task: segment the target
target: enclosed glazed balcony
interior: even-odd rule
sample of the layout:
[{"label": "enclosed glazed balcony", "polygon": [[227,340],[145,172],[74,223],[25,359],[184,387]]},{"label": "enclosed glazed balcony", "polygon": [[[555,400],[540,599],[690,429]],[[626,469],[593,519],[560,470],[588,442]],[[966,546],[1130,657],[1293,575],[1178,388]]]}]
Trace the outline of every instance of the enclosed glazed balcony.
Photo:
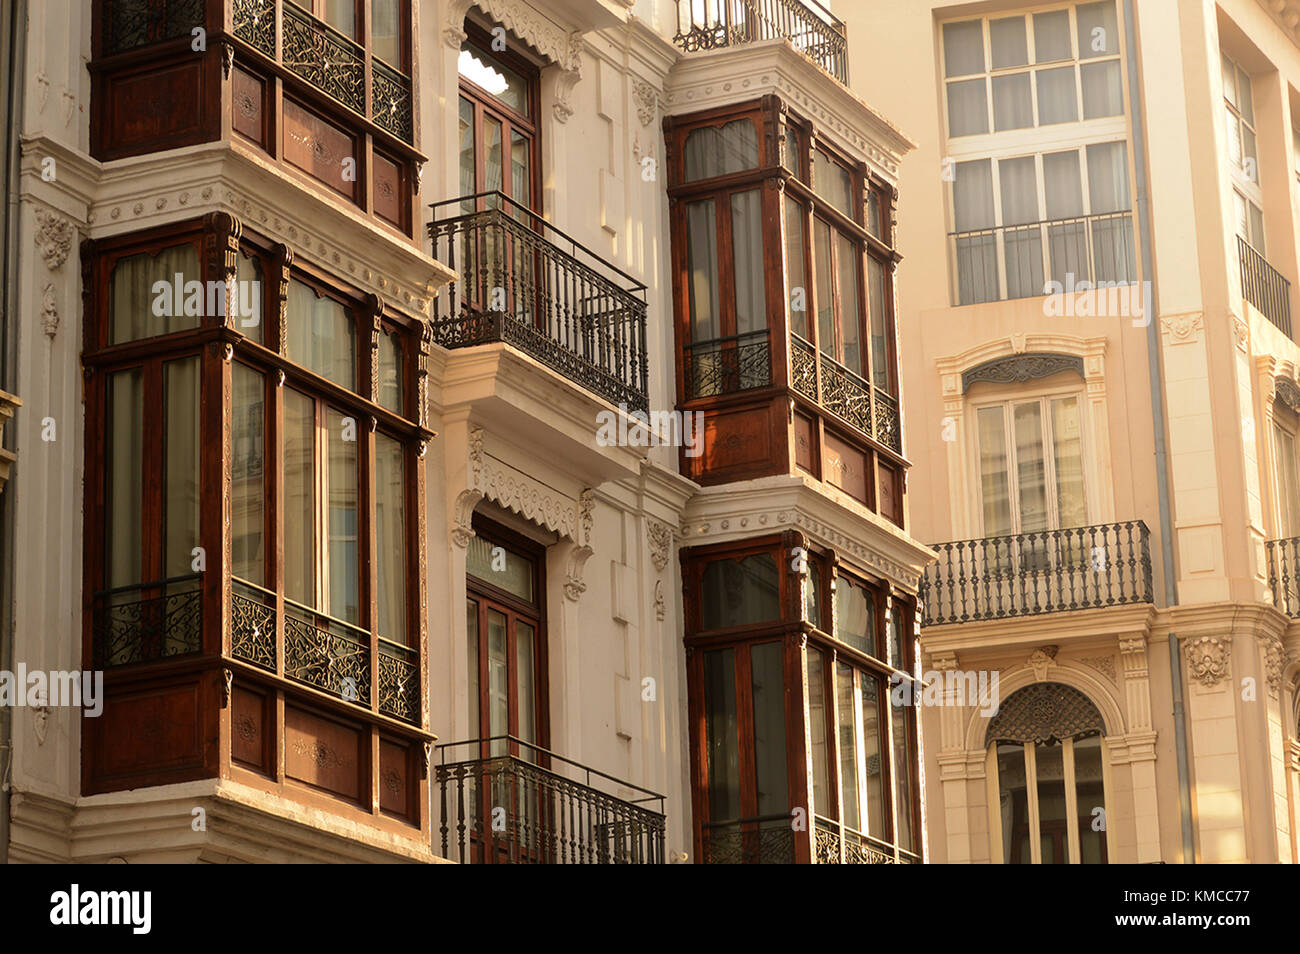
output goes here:
[{"label": "enclosed glazed balcony", "polygon": [[940,559],[928,567],[922,581],[923,625],[931,626],[991,619],[1001,619],[1153,601],[1153,590],[1149,530],[1141,520],[1120,523],[1069,528],[935,544]]},{"label": "enclosed glazed balcony", "polygon": [[441,856],[463,863],[564,864],[663,864],[665,824],[664,797],[509,735],[441,745],[435,771]]},{"label": "enclosed glazed balcony", "polygon": [[765,40],[784,39],[842,84],[848,85],[847,37],[844,23],[813,0],[677,0],[678,26],[674,41],[684,52],[691,52],[743,45]]},{"label": "enclosed glazed balcony", "polygon": [[458,277],[436,299],[433,332],[435,342],[451,350],[504,341],[594,395],[631,410],[648,410],[648,371],[646,337],[646,287],[527,208],[496,191],[435,203],[429,229],[434,257],[455,271]]}]

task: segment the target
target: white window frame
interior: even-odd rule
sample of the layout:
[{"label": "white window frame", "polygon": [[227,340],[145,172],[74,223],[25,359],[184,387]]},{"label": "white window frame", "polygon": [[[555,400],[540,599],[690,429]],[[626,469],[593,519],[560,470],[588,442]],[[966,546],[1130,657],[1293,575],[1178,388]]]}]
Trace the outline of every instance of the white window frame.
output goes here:
[{"label": "white window frame", "polygon": [[[1251,76],[1244,68],[1225,51],[1221,51],[1221,66],[1224,76],[1225,130],[1228,137],[1224,144],[1230,149],[1226,157],[1234,187],[1258,208],[1263,209],[1263,200],[1259,172],[1257,122],[1254,108],[1255,98]],[[1249,117],[1242,109],[1242,103],[1239,91],[1243,85],[1250,90]],[[1251,137],[1255,142],[1255,156],[1247,157],[1245,131],[1249,131]],[[1240,160],[1234,160],[1230,151],[1234,133],[1241,155]],[[1231,72],[1233,88],[1229,88],[1227,78]]]},{"label": "white window frame", "polygon": [[[1300,475],[1300,437],[1295,426],[1274,416],[1272,423],[1273,431],[1269,438],[1273,443],[1273,485],[1275,489],[1275,525],[1277,539],[1287,539],[1300,535],[1300,502],[1296,505],[1294,513],[1288,518],[1285,506],[1288,489],[1284,480],[1282,466],[1284,457],[1289,455],[1298,475]],[[1282,433],[1291,439],[1290,455],[1286,454],[1282,445],[1278,438]],[[1292,494],[1300,493],[1300,485],[1289,488]]]}]

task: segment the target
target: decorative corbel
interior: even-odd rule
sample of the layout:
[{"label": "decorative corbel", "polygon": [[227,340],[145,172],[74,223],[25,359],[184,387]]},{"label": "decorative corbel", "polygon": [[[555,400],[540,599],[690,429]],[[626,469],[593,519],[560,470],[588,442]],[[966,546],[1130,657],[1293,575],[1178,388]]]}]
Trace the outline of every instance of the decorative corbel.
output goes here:
[{"label": "decorative corbel", "polygon": [[371,293],[366,296],[366,306],[371,322],[370,345],[370,384],[371,388],[370,399],[377,403],[379,396],[379,369],[378,350],[379,342],[382,331],[382,317],[384,313],[384,302],[378,295]]},{"label": "decorative corbel", "polygon": [[286,244],[277,244],[274,251],[278,274],[276,297],[276,322],[278,334],[278,352],[282,355],[287,354],[287,322],[286,318],[290,279],[290,272],[294,257],[293,250]]},{"label": "decorative corbel", "polygon": [[565,570],[566,582],[564,586],[566,597],[572,601],[578,601],[587,588],[583,576],[586,563],[593,553],[590,547],[575,545],[571,550],[566,561]]},{"label": "decorative corbel", "polygon": [[207,316],[218,324],[231,329],[235,328],[235,291],[234,282],[237,271],[239,244],[242,228],[241,222],[231,214],[221,211],[208,213],[205,217],[203,240],[206,273],[205,280],[221,282],[224,287],[223,308],[220,316]]}]

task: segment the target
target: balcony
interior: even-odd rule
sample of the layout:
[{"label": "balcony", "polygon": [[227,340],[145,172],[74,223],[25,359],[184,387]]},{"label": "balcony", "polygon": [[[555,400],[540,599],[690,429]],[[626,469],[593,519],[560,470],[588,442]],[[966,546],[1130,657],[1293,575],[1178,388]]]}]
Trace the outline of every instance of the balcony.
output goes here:
[{"label": "balcony", "polygon": [[686,53],[743,45],[765,40],[784,39],[842,84],[848,85],[847,37],[844,24],[816,2],[795,0],[677,0],[678,29],[673,42]]},{"label": "balcony", "polygon": [[[665,827],[664,796],[623,781],[513,737],[501,736],[438,746],[440,759],[435,768],[442,857],[463,863],[582,864],[663,864]],[[631,792],[629,800],[612,792]]]},{"label": "balcony", "polygon": [[93,594],[92,623],[92,656],[95,669],[106,669],[117,666],[156,661],[200,653],[202,649],[202,595],[199,575],[194,574],[148,583],[118,587]]},{"label": "balcony", "polygon": [[902,454],[899,401],[883,390],[872,386],[857,374],[815,349],[813,345],[797,335],[791,334],[791,388],[891,451]]},{"label": "balcony", "polygon": [[1290,282],[1268,263],[1266,259],[1244,239],[1238,235],[1240,275],[1243,296],[1275,326],[1293,340],[1290,310]]},{"label": "balcony", "polygon": [[1066,292],[1083,282],[1127,285],[1138,281],[1134,247],[1132,212],[1126,210],[1109,213],[948,233],[956,277],[955,302],[960,305],[1034,297],[1046,295],[1045,284],[1057,281]]},{"label": "balcony", "polygon": [[817,816],[814,839],[814,857],[817,864],[921,864],[920,857],[900,849],[896,855],[893,846],[847,827],[836,821]]},{"label": "balcony", "polygon": [[718,396],[767,387],[772,384],[771,363],[770,330],[763,329],[759,331],[688,344],[684,348],[687,400]]},{"label": "balcony", "polygon": [[1274,606],[1289,617],[1295,619],[1300,617],[1300,551],[1300,537],[1269,540],[1265,543],[1270,588],[1273,595]]},{"label": "balcony", "polygon": [[932,626],[991,619],[1001,619],[1153,601],[1149,531],[1141,520],[935,544],[940,560],[928,567],[922,581],[923,625]]},{"label": "balcony", "polygon": [[432,337],[439,345],[452,349],[497,342],[508,343],[589,392],[630,410],[648,410],[648,370],[646,340],[646,287],[540,217],[496,191],[435,203],[429,230],[435,257],[458,275],[436,299]]}]

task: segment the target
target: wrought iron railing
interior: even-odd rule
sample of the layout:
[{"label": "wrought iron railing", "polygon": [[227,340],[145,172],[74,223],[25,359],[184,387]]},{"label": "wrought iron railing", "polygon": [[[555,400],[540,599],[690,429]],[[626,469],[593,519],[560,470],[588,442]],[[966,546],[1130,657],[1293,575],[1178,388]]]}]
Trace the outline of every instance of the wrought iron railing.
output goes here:
[{"label": "wrought iron railing", "polygon": [[[276,0],[232,0],[233,35],[255,51],[281,65],[286,71],[350,110],[370,120],[380,128],[411,145],[414,139],[412,84],[410,76],[376,59],[367,59],[364,47],[288,0],[277,6],[282,12],[277,19]],[[155,0],[135,0],[142,3]]]},{"label": "wrought iron railing", "polygon": [[896,453],[902,454],[901,416],[898,400],[879,387],[873,387],[857,374],[815,349],[813,345],[795,334],[790,335],[790,377],[792,389]]},{"label": "wrought iron railing", "polygon": [[793,864],[795,860],[795,835],[790,813],[702,823],[703,864]]},{"label": "wrought iron railing", "polygon": [[664,862],[664,797],[513,737],[501,736],[438,746],[440,759],[435,768],[442,856],[463,863],[588,864]]},{"label": "wrought iron railing", "polygon": [[1065,292],[1084,282],[1124,286],[1138,281],[1134,242],[1132,212],[1128,210],[949,233],[956,280],[955,299],[958,305],[1043,296],[1048,282],[1058,282]]},{"label": "wrought iron railing", "polygon": [[420,677],[418,650],[381,638],[379,640],[378,669],[378,708],[385,714],[410,722],[419,723]]},{"label": "wrought iron railing", "polygon": [[907,853],[896,853],[893,846],[830,819],[817,816],[814,831],[813,856],[816,864],[880,864],[913,863],[920,860]]},{"label": "wrought iron railing", "polygon": [[684,349],[684,364],[686,379],[686,399],[721,395],[771,386],[772,380],[771,365],[770,333],[767,328],[754,332],[687,344]]},{"label": "wrought iron railing", "polygon": [[1243,238],[1238,236],[1240,275],[1243,296],[1288,337],[1292,337],[1290,306],[1290,282],[1271,266],[1265,258]]},{"label": "wrought iron railing", "polygon": [[987,619],[995,619],[1153,601],[1149,531],[1142,521],[1115,523],[934,544],[940,560],[928,566],[922,580],[923,624],[928,626]]},{"label": "wrought iron railing", "polygon": [[199,575],[186,575],[158,581],[117,587],[95,593],[92,599],[92,656],[95,668],[101,669],[198,653],[202,650],[202,596]]},{"label": "wrought iron railing", "polygon": [[347,701],[366,706],[370,704],[370,637],[368,633],[346,622],[286,600],[284,626],[285,676],[337,696]]},{"label": "wrought iron railing", "polygon": [[[429,227],[434,257],[454,270],[458,276],[435,300],[434,339],[443,347],[456,348],[506,341],[595,395],[632,409],[648,410],[648,378],[645,286],[531,211],[498,192],[487,192],[433,204],[434,217]],[[455,214],[440,218],[437,210],[446,208]]]},{"label": "wrought iron railing", "polygon": [[1273,597],[1274,606],[1291,618],[1300,618],[1300,538],[1294,537],[1266,541],[1266,551],[1269,582]]},{"label": "wrought iron railing", "polygon": [[103,54],[109,55],[182,37],[190,37],[194,28],[204,25],[204,0],[103,0]]},{"label": "wrought iron railing", "polygon": [[276,597],[275,593],[242,580],[232,579],[230,630],[232,656],[273,672],[277,669],[276,646]]},{"label": "wrought iron railing", "polygon": [[798,51],[807,56],[842,84],[848,84],[847,36],[844,23],[813,0],[677,0],[678,26],[674,41],[683,51],[689,52],[741,45],[763,40],[786,39]]}]

